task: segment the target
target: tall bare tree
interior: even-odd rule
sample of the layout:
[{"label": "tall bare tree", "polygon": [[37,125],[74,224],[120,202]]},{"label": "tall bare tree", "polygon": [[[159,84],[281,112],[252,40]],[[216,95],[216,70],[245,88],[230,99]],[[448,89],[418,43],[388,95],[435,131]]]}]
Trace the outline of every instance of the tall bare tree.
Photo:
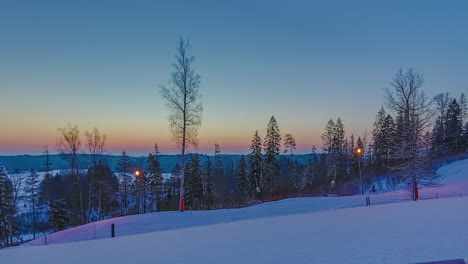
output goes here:
[{"label": "tall bare tree", "polygon": [[58,151],[62,157],[69,165],[73,179],[74,184],[78,193],[78,200],[79,212],[75,212],[78,218],[77,222],[81,224],[85,224],[85,219],[82,189],[81,186],[82,186],[80,176],[80,168],[79,153],[81,146],[80,132],[77,126],[73,126],[69,123],[68,126],[63,128],[58,128],[59,136],[57,141]]},{"label": "tall bare tree", "polygon": [[396,74],[391,83],[392,89],[388,88],[384,89],[384,99],[387,107],[395,113],[398,117],[400,130],[397,134],[396,142],[394,151],[395,157],[399,162],[397,172],[406,179],[410,179],[412,184],[413,196],[416,200],[415,191],[418,181],[421,182],[426,179],[430,180],[432,174],[427,161],[420,150],[424,132],[430,124],[432,115],[431,106],[431,102],[422,89],[425,83],[423,74],[410,68],[405,73],[401,68]]},{"label": "tall bare tree", "polygon": [[[102,160],[102,156],[105,151],[106,135],[101,133],[95,126],[92,131],[86,131],[85,133],[86,141],[86,145],[88,149],[89,153],[91,159],[92,167],[95,168],[98,162]],[[88,175],[90,175],[88,186],[88,211],[87,220],[89,223],[91,214],[92,192],[93,187],[96,183],[95,176],[96,169],[94,169]]]},{"label": "tall bare tree", "polygon": [[185,40],[181,37],[177,45],[176,62],[172,65],[175,71],[171,73],[171,78],[168,86],[161,86],[161,92],[163,97],[166,101],[166,105],[170,111],[169,118],[170,126],[170,130],[177,145],[180,149],[181,153],[181,174],[180,197],[179,210],[184,194],[184,182],[185,156],[187,148],[192,145],[196,147],[198,130],[201,124],[201,116],[203,108],[200,101],[202,96],[199,94],[200,76],[195,73],[192,67],[195,58],[187,53],[190,46],[190,40]]}]

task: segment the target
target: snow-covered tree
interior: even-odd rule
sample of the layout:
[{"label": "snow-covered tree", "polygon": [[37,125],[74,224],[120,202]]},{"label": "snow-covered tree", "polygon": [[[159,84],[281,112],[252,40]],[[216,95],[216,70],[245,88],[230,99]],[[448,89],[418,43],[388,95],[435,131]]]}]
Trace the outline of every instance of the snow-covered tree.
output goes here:
[{"label": "snow-covered tree", "polygon": [[13,188],[12,184],[5,171],[0,168],[0,248],[14,245],[14,239],[18,234],[18,223],[15,217],[16,211],[16,205],[13,198]]},{"label": "snow-covered tree", "polygon": [[431,102],[427,97],[423,90],[424,78],[422,74],[409,68],[406,72],[399,70],[396,74],[391,83],[393,89],[385,88],[384,99],[388,108],[395,113],[397,117],[397,124],[396,143],[393,150],[394,157],[400,161],[395,171],[404,178],[409,180],[413,187],[413,198],[414,196],[414,187],[418,181],[420,183],[427,179],[427,183],[433,182],[434,175],[428,165],[427,157],[423,156],[420,151],[422,136],[429,125],[432,117],[430,108]]}]

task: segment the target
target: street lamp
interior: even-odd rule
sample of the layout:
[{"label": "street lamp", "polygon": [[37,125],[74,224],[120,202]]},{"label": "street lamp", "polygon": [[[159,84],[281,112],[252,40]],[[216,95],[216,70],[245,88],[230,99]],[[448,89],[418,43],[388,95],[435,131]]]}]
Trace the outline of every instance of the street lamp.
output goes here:
[{"label": "street lamp", "polygon": [[140,171],[138,170],[135,171],[135,176],[139,176],[140,175]]},{"label": "street lamp", "polygon": [[362,179],[361,166],[361,162],[362,152],[363,152],[362,148],[359,147],[355,149],[355,153],[357,154],[359,158],[358,159],[358,163],[360,179],[361,190],[361,194],[364,195],[364,192]]}]

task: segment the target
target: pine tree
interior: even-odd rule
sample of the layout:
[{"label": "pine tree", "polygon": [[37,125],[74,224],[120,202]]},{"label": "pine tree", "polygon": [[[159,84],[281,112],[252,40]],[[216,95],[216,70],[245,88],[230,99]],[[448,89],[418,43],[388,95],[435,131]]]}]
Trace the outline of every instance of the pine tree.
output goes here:
[{"label": "pine tree", "polygon": [[162,171],[161,166],[159,160],[159,149],[157,144],[155,144],[154,153],[150,153],[148,157],[149,174],[148,175],[149,187],[151,194],[151,211],[160,211],[160,202],[162,198],[163,188],[163,182]]},{"label": "pine tree", "polygon": [[[90,210],[91,212],[94,208],[98,218],[93,220],[103,220],[107,216],[113,216],[112,212],[115,210],[114,205],[116,201],[116,195],[118,192],[118,179],[112,172],[108,165],[103,162],[102,160],[98,160],[96,164],[90,167],[87,172],[88,179],[92,178],[94,182],[91,186],[91,193],[90,197],[93,205],[94,205]],[[89,221],[91,221],[91,214],[89,214]]]},{"label": "pine tree", "polygon": [[332,163],[331,163],[336,171],[336,176],[342,177],[346,175],[345,160],[345,140],[344,142],[345,137],[344,126],[340,118],[338,118],[334,128],[333,129],[333,135],[332,144],[331,157]]},{"label": "pine tree", "polygon": [[267,129],[267,133],[265,139],[264,138],[265,163],[262,186],[263,191],[267,192],[271,192],[279,189],[279,175],[280,167],[279,163],[277,159],[280,152],[281,142],[281,137],[278,125],[276,119],[272,116],[268,124]]},{"label": "pine tree", "polygon": [[244,155],[242,155],[239,162],[237,172],[237,178],[239,189],[241,200],[241,201],[245,201],[250,198],[251,191],[250,193],[251,188],[249,184],[247,170],[247,164]]},{"label": "pine tree", "polygon": [[303,173],[302,175],[299,171],[299,164],[297,161],[293,161],[292,163],[291,180],[291,185],[294,191],[295,190],[301,190],[303,187]]},{"label": "pine tree", "polygon": [[463,134],[462,113],[459,104],[454,98],[448,107],[446,114],[445,121],[445,126],[446,132],[444,141],[449,150],[453,153],[458,153],[461,149],[463,142],[463,137],[462,139]]},{"label": "pine tree", "polygon": [[262,148],[262,142],[257,130],[255,132],[253,140],[251,142],[251,147],[250,145],[251,152],[249,155],[250,170],[249,177],[250,192],[256,196],[254,197],[261,199],[261,195],[263,191],[263,183],[262,179],[263,175],[262,165],[263,163]]},{"label": "pine tree", "polygon": [[118,162],[118,167],[117,169],[120,173],[120,195],[121,199],[122,215],[128,215],[129,211],[130,196],[132,192],[132,176],[130,175],[131,169],[131,163],[130,159],[125,151],[123,151],[121,156]]},{"label": "pine tree", "polygon": [[312,151],[310,155],[309,161],[306,167],[304,174],[304,189],[308,190],[312,189],[314,182],[315,171],[318,163],[318,160],[315,146],[312,146]]},{"label": "pine tree", "polygon": [[0,248],[5,247],[13,246],[14,244],[13,238],[19,235],[18,231],[19,227],[18,222],[15,218],[16,210],[16,206],[14,202],[13,193],[13,188],[11,180],[8,177],[5,171],[0,167]]},{"label": "pine tree", "polygon": [[147,176],[147,172],[141,170],[137,170],[136,173],[133,184],[134,187],[133,194],[135,198],[135,202],[134,212],[139,214],[142,213],[147,213],[148,209],[147,205],[148,199],[147,199],[149,194],[148,189],[149,182]]},{"label": "pine tree", "polygon": [[394,128],[394,124],[393,119],[390,115],[386,113],[383,106],[379,112],[378,112],[376,120],[374,124],[373,137],[374,144],[373,146],[373,150],[375,154],[375,159],[377,167],[379,168],[381,172],[387,172],[389,165],[391,153],[391,149],[393,144]]},{"label": "pine tree", "polygon": [[463,92],[460,96],[459,101],[461,115],[461,119],[462,123],[467,122],[468,122],[467,117],[468,119],[468,112],[467,101],[465,96]]},{"label": "pine tree", "polygon": [[64,200],[55,200],[51,202],[50,207],[50,218],[49,222],[51,227],[54,232],[57,232],[65,229],[69,223],[69,219],[67,210],[66,209],[66,204]]},{"label": "pine tree", "polygon": [[184,184],[185,194],[185,203],[186,207],[192,210],[196,210],[201,208],[201,204],[203,199],[203,190],[202,171],[201,169],[198,155],[195,154],[191,156],[191,160],[187,164],[185,171],[185,180]]},{"label": "pine tree", "polygon": [[321,135],[322,143],[324,152],[326,153],[328,158],[329,158],[330,152],[332,151],[333,137],[335,135],[333,135],[335,127],[335,124],[333,120],[331,119],[330,119],[327,124],[325,128],[325,132]]},{"label": "pine tree", "polygon": [[203,182],[203,202],[204,208],[209,210],[214,208],[213,207],[215,202],[215,190],[213,182],[213,171],[210,159],[208,159],[205,165],[204,179]]},{"label": "pine tree", "polygon": [[289,150],[289,152],[292,157],[293,153],[293,149],[294,151],[296,148],[296,144],[295,140],[292,135],[293,134],[287,134],[285,135],[284,144],[284,153],[287,153]]},{"label": "pine tree", "polygon": [[284,153],[290,152],[289,153],[290,155],[288,163],[288,169],[290,172],[290,184],[293,190],[297,190],[298,188],[298,181],[300,177],[298,174],[297,168],[294,166],[296,165],[293,158],[293,150],[296,149],[296,144],[295,140],[291,134],[286,134],[284,140]]}]

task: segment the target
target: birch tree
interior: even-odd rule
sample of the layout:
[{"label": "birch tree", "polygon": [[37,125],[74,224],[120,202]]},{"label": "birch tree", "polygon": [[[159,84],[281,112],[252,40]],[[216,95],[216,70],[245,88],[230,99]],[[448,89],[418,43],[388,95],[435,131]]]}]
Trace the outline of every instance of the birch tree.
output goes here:
[{"label": "birch tree", "polygon": [[161,92],[163,97],[170,112],[168,119],[170,124],[170,128],[173,138],[181,152],[181,174],[179,211],[181,208],[181,202],[184,196],[184,172],[186,165],[186,151],[188,147],[197,145],[197,139],[198,129],[201,125],[201,117],[202,111],[201,96],[199,92],[200,81],[201,77],[195,73],[193,67],[194,57],[189,55],[188,51],[190,47],[190,40],[184,40],[181,36],[177,46],[177,52],[175,56],[176,62],[172,65],[174,70],[171,74],[171,77],[168,86],[161,86]]}]

